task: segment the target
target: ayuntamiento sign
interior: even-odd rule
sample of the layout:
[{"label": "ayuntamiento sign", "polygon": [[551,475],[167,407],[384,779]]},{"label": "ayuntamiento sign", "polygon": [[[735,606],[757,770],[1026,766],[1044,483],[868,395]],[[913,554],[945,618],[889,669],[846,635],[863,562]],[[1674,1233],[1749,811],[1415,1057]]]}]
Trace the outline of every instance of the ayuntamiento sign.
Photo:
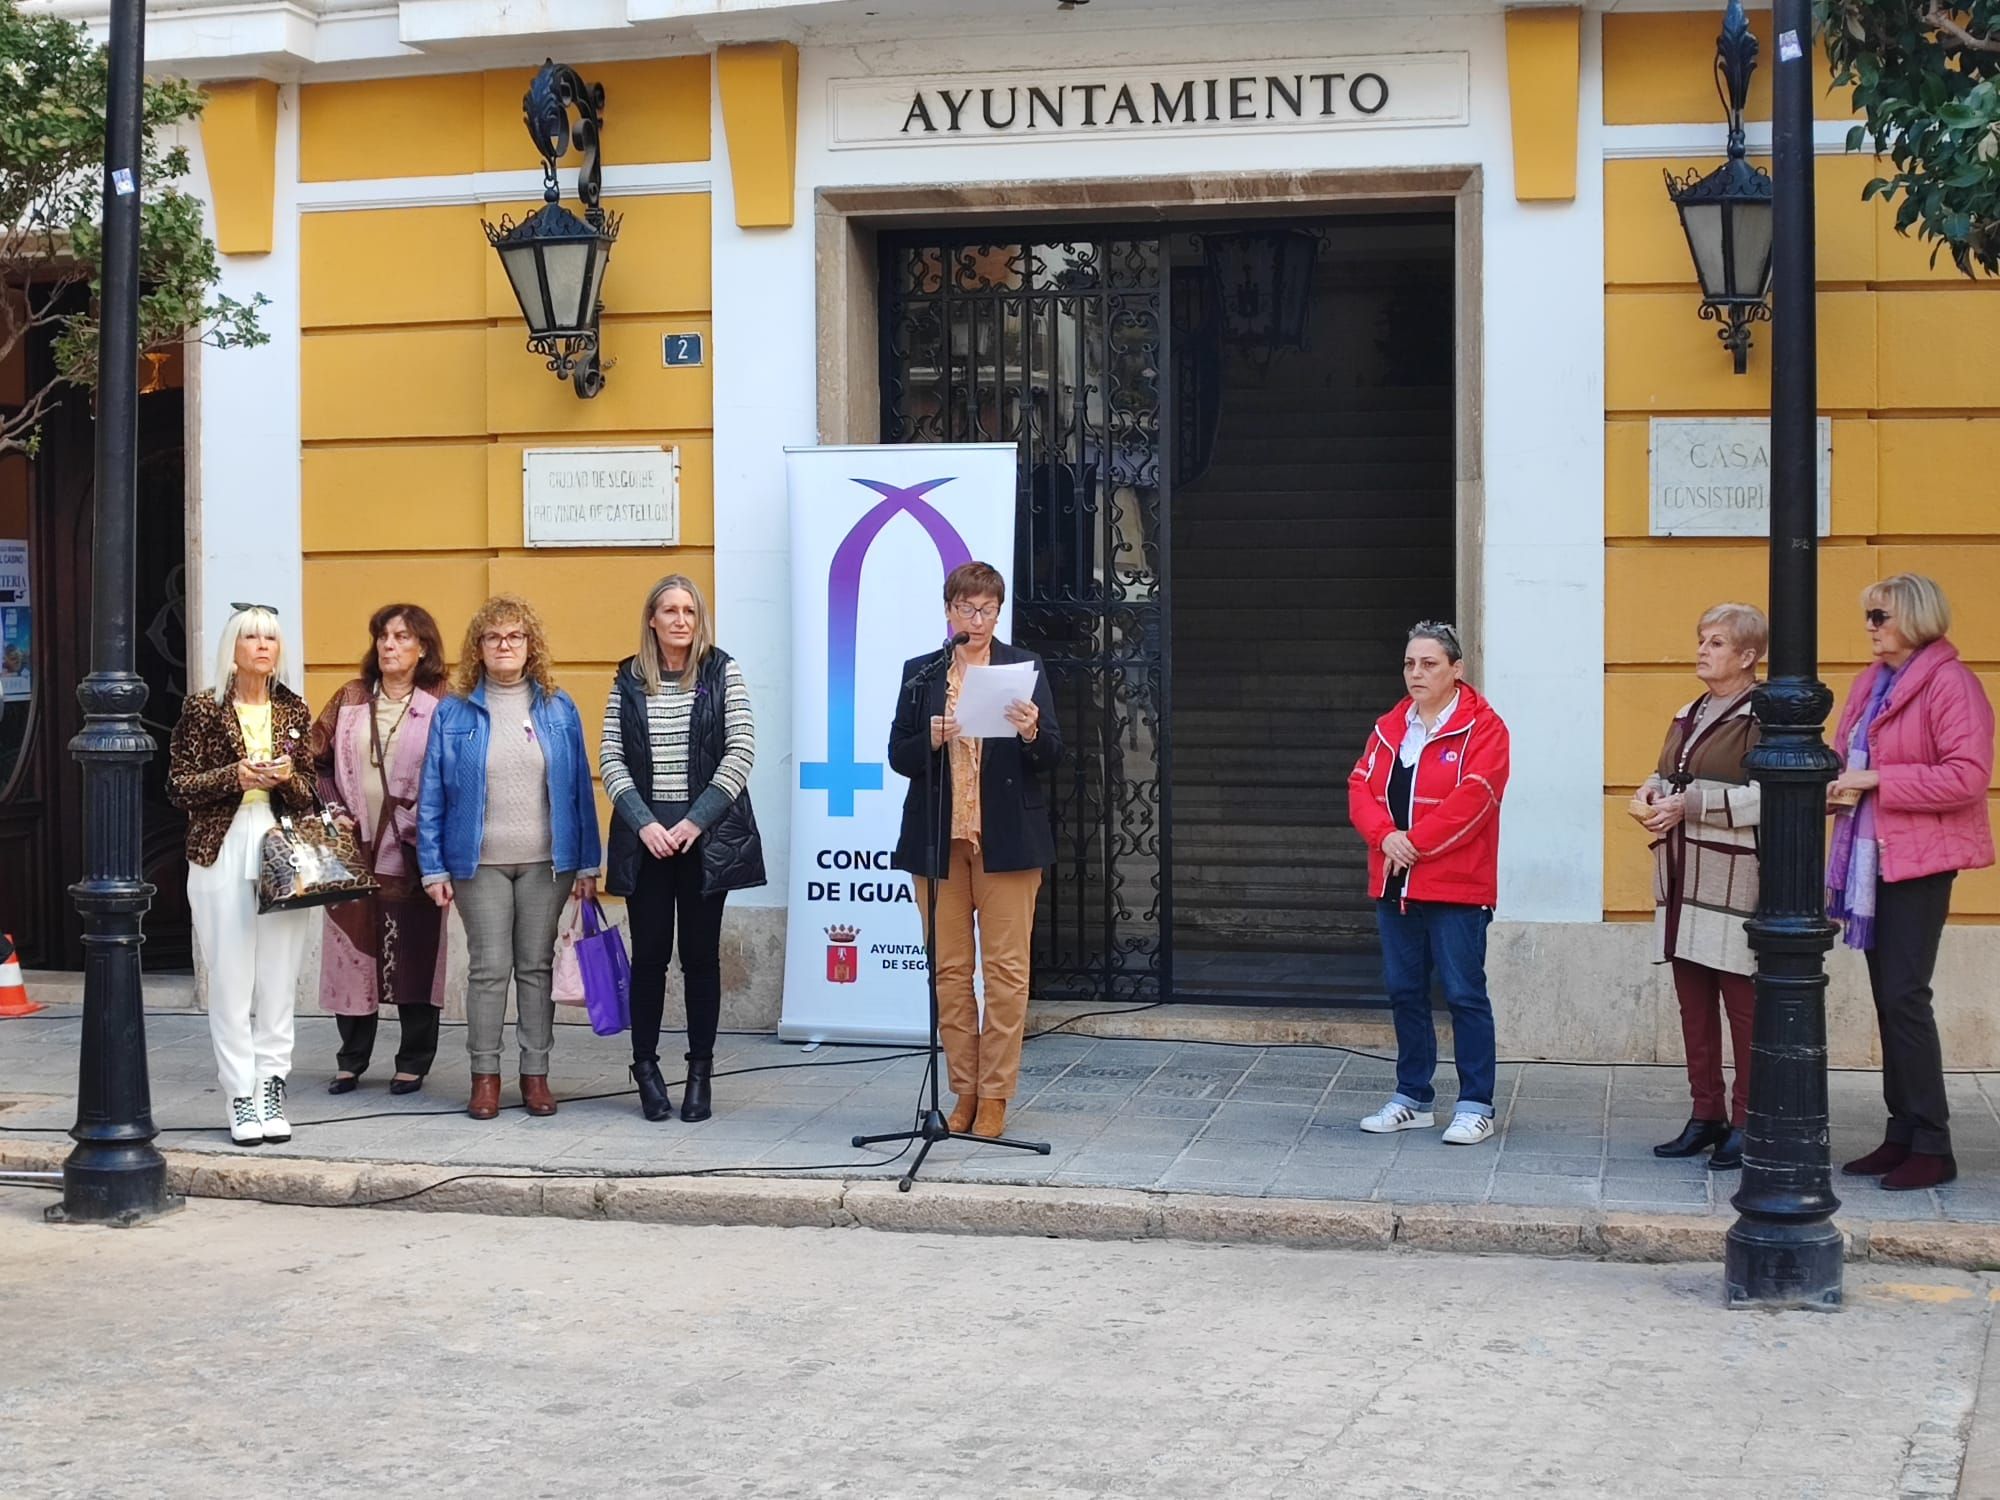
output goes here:
[{"label": "ayuntamiento sign", "polygon": [[1126,68],[1050,69],[939,77],[836,78],[829,85],[829,144],[836,149],[893,145],[990,143],[1043,138],[1333,130],[1466,124],[1469,118],[1469,57],[1463,51],[1340,59],[1244,61]]}]

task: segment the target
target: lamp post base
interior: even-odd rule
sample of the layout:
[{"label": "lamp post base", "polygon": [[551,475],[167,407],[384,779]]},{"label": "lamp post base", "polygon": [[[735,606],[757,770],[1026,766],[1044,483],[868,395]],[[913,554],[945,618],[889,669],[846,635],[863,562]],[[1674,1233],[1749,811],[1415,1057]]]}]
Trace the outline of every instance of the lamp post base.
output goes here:
[{"label": "lamp post base", "polygon": [[1840,1307],[1845,1245],[1841,1232],[1829,1220],[1800,1224],[1739,1219],[1727,1234],[1725,1253],[1726,1302],[1732,1308],[1800,1309],[1832,1311]]},{"label": "lamp post base", "polygon": [[166,1162],[148,1140],[121,1144],[81,1143],[66,1161],[63,1170],[64,1199],[45,1210],[45,1221],[51,1224],[87,1224],[127,1228],[184,1208],[186,1199],[168,1188]]}]

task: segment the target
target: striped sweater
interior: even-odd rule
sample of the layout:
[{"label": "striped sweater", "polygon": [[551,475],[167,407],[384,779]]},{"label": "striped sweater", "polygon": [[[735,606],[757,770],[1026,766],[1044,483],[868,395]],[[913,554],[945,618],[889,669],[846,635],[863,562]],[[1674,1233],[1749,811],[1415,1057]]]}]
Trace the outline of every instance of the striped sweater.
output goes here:
[{"label": "striped sweater", "polygon": [[[724,749],[711,783],[685,815],[706,831],[746,788],[754,760],[755,740],[753,715],[747,686],[733,659],[726,664],[724,695]],[[663,679],[660,692],[646,699],[655,803],[684,806],[691,800],[688,780],[690,727],[695,694],[682,688],[677,679]],[[605,793],[614,802],[619,816],[636,831],[660,820],[637,788],[625,762],[618,689],[615,682],[604,715],[599,765]]]}]

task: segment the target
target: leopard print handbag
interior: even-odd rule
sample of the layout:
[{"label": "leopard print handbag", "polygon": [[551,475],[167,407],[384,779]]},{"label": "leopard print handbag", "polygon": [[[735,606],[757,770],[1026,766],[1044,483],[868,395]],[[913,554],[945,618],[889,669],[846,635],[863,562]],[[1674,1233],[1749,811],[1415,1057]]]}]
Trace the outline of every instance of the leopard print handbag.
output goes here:
[{"label": "leopard print handbag", "polygon": [[366,897],[379,890],[352,830],[341,827],[326,811],[297,821],[285,815],[263,838],[258,884],[258,914],[324,906]]}]

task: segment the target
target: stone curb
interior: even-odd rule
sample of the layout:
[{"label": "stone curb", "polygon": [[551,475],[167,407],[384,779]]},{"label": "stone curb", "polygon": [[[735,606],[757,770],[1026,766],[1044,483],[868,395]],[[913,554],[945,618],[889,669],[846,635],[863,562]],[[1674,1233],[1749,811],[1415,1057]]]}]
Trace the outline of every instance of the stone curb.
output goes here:
[{"label": "stone curb", "polygon": [[[905,1195],[888,1179],[751,1177],[675,1178],[565,1177],[502,1169],[475,1175],[455,1167],[167,1152],[169,1185],[187,1196],[313,1207],[353,1207],[690,1225],[840,1228],[1102,1240],[1146,1240],[1581,1258],[1652,1264],[1722,1260],[1728,1221],[1709,1216],[1476,1205],[1412,1205],[930,1181]],[[1882,1221],[1841,1223],[1848,1260],[1981,1271],[2000,1269],[2000,1224]],[[0,1140],[0,1168],[43,1172],[61,1167],[69,1142]]]}]

